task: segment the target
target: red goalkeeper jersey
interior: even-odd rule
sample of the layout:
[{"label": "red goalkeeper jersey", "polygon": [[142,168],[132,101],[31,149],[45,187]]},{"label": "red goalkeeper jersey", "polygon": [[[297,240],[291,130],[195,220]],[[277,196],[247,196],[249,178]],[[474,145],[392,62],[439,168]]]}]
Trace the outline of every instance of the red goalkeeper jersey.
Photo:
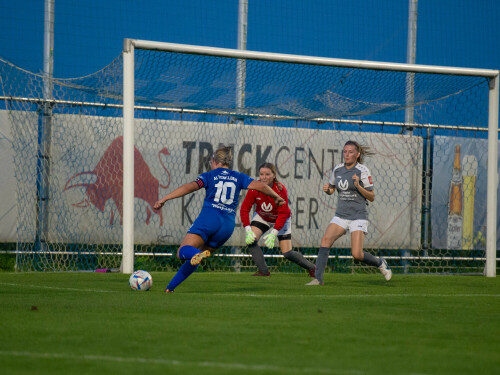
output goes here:
[{"label": "red goalkeeper jersey", "polygon": [[285,204],[280,207],[275,204],[274,199],[256,190],[248,190],[248,191],[240,209],[240,215],[242,223],[244,227],[250,225],[250,220],[249,215],[253,205],[255,204],[255,210],[263,219],[271,223],[275,223],[273,228],[279,231],[282,229],[287,219],[292,216],[288,203],[287,191],[283,184],[281,184],[282,190],[280,191],[277,183],[275,181],[272,188],[275,192],[285,200]]}]

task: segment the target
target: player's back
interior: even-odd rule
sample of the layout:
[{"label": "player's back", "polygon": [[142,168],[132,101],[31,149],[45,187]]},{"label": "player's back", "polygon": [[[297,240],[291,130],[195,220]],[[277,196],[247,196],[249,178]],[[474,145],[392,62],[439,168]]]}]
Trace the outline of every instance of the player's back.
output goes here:
[{"label": "player's back", "polygon": [[205,209],[215,209],[226,215],[235,216],[236,210],[238,205],[238,201],[241,189],[246,189],[253,179],[245,174],[225,168],[218,168],[211,171],[204,173],[197,178],[202,180],[206,191],[206,195],[203,207]]}]

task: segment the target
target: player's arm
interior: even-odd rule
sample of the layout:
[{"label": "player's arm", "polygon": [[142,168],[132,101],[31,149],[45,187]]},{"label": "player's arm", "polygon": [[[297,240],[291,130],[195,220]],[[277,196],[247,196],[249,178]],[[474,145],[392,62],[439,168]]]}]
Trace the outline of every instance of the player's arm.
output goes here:
[{"label": "player's arm", "polygon": [[252,229],[249,216],[251,209],[255,202],[258,193],[254,190],[248,190],[240,209],[240,218],[245,230],[245,241],[248,246],[256,241],[256,236]]},{"label": "player's arm", "polygon": [[285,200],[281,197],[271,188],[267,185],[258,180],[254,180],[248,185],[247,189],[250,189],[259,191],[263,193],[268,196],[272,197],[277,205],[281,206],[285,204]]},{"label": "player's arm", "polygon": [[368,190],[363,187],[359,182],[359,176],[355,174],[354,176],[353,174],[353,180],[354,184],[357,189],[368,201],[373,202],[374,200],[375,195],[374,190]]},{"label": "player's arm", "polygon": [[250,225],[250,221],[249,217],[251,209],[255,202],[256,194],[254,191],[249,190],[246,195],[244,200],[242,203],[240,210],[240,215],[241,221],[244,227],[245,227]]},{"label": "player's arm", "polygon": [[282,198],[286,202],[282,205],[277,207],[273,207],[273,213],[276,212],[277,216],[276,220],[272,229],[264,238],[264,242],[266,246],[270,249],[274,248],[276,242],[278,238],[278,234],[280,230],[281,230],[291,214],[288,204],[288,197],[286,189],[283,185],[282,190],[277,192]]},{"label": "player's arm", "polygon": [[323,190],[326,194],[331,195],[333,194],[335,190],[335,186],[328,183],[323,185]]},{"label": "player's arm", "polygon": [[191,193],[200,189],[200,185],[196,182],[192,181],[181,186],[176,189],[159,200],[154,204],[153,208],[155,209],[159,209],[169,200],[181,197]]},{"label": "player's arm", "polygon": [[277,231],[281,230],[290,216],[290,208],[286,204],[278,208],[278,215],[275,222],[274,227]]},{"label": "player's arm", "polygon": [[277,208],[277,215],[278,213],[274,227],[277,231],[281,230],[288,219],[290,217],[291,213],[288,203],[288,196],[286,188],[283,186],[282,190],[277,193],[285,200],[285,204]]}]

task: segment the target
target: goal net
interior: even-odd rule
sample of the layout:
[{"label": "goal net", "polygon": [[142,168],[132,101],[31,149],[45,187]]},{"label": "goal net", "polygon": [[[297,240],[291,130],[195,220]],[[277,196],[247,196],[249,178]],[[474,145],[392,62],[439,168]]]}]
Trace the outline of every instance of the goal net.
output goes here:
[{"label": "goal net", "polygon": [[[279,179],[287,188],[292,216],[292,241],[294,248],[314,262],[323,232],[335,213],[337,198],[322,193],[322,185],[328,181],[334,166],[342,161],[343,144],[351,139],[369,147],[375,154],[364,161],[374,177],[375,201],[368,206],[370,223],[364,249],[386,259],[395,273],[485,273],[487,250],[488,185],[488,136],[490,83],[495,72],[478,70],[422,72],[394,64],[368,66],[362,62],[255,53],[228,50],[195,48],[179,51],[169,47],[176,45],[154,43],[149,47],[135,44],[135,50],[125,52],[102,71],[83,78],[67,80],[46,78],[22,70],[5,61],[0,62],[3,96],[2,120],[10,124],[17,189],[17,270],[87,270],[120,268],[125,238],[132,238],[135,269],[171,271],[177,269],[176,249],[202,207],[204,195],[201,191],[169,202],[160,210],[153,210],[154,201],[209,169],[208,160],[218,145],[232,145],[235,154],[232,168],[257,178],[259,165],[267,161],[276,165]],[[203,270],[254,271],[255,267],[244,243],[244,231],[237,211],[236,228],[228,243],[202,265]],[[334,272],[372,272],[351,258],[349,234],[335,242],[327,269]],[[304,272],[281,256],[279,248],[267,249],[262,245],[268,265],[273,272]],[[133,148],[127,151],[127,100],[123,96],[133,76]],[[127,178],[127,155],[132,155],[134,169],[132,199],[123,199]],[[124,58],[133,53],[133,75],[124,74]],[[132,227],[126,225],[130,211],[133,215]],[[500,242],[494,229],[494,247]]]}]

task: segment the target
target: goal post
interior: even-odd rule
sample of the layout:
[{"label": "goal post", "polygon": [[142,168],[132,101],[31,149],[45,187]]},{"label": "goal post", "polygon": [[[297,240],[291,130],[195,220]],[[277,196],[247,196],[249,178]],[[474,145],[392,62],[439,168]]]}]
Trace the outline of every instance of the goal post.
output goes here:
[{"label": "goal post", "polygon": [[490,76],[489,87],[488,125],[488,167],[487,190],[487,227],[486,250],[486,277],[496,277],[496,241],[498,224],[497,219],[498,202],[497,201],[498,177],[497,167],[498,163],[498,128],[499,106],[499,72],[495,71],[496,75]]},{"label": "goal post", "polygon": [[[124,208],[130,206],[123,213],[123,251],[124,267],[123,271],[129,273],[133,271],[133,208],[133,167],[134,103],[134,50],[146,50],[219,57],[234,59],[239,61],[258,60],[278,63],[312,65],[330,67],[374,70],[379,71],[414,73],[476,77],[483,77],[489,80],[488,135],[487,211],[486,256],[485,275],[493,278],[496,274],[497,211],[498,157],[498,110],[499,94],[498,79],[499,71],[493,70],[388,63],[327,58],[280,54],[187,45],[140,40],[125,39],[123,55],[124,69],[123,83],[124,91],[124,178]],[[327,121],[332,120],[326,116],[306,119],[310,121]],[[241,115],[236,107],[227,113],[237,116]],[[264,117],[273,118],[273,114],[258,113]],[[279,120],[279,116],[274,117]]]},{"label": "goal post", "polygon": [[135,104],[134,97],[134,45],[130,39],[124,39],[123,64],[123,255],[122,272],[127,273],[134,273],[134,173],[135,169],[134,162],[134,108]]}]

